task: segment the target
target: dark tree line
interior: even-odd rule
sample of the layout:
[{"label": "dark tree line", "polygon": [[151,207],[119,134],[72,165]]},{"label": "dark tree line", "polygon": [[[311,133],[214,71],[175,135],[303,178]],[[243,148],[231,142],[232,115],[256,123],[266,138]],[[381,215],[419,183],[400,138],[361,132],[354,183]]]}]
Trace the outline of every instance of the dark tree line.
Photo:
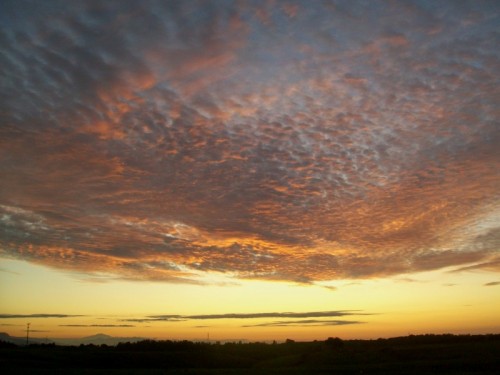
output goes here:
[{"label": "dark tree line", "polygon": [[372,340],[342,340],[338,338],[329,338],[325,341],[299,342],[288,340],[284,343],[212,343],[165,340],[161,341],[149,340],[121,343],[115,346],[99,345],[61,346],[53,344],[35,344],[27,346],[20,346],[0,341],[0,365],[7,369],[26,369],[29,373],[44,370],[95,369],[204,369],[211,371],[218,369],[229,369],[251,371],[270,369],[282,369],[285,374],[287,369],[303,369],[307,374],[323,371],[341,373],[371,372],[392,374],[399,373],[463,373],[468,371],[477,374],[495,373],[500,367],[500,335],[422,335]]}]

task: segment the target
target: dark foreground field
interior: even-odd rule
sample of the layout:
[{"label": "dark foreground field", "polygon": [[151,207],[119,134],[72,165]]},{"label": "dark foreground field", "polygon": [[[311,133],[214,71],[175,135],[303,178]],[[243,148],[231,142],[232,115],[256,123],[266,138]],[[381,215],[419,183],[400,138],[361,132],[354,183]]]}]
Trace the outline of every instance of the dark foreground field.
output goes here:
[{"label": "dark foreground field", "polygon": [[135,343],[123,343],[113,347],[89,345],[82,346],[31,345],[27,347],[16,346],[4,342],[0,343],[0,372],[7,374],[202,374],[292,374],[487,374],[500,374],[500,335],[457,336],[453,335],[424,335],[375,340],[343,340],[331,338],[325,341],[303,342],[289,341],[281,344],[247,343],[208,344],[204,343],[161,341],[143,341]]}]

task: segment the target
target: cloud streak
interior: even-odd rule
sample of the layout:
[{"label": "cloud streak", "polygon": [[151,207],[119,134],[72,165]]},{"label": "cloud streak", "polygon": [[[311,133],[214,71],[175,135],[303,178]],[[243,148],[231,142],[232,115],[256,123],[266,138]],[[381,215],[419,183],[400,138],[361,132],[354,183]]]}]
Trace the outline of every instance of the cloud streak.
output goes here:
[{"label": "cloud streak", "polygon": [[82,317],[86,315],[78,315],[56,314],[0,314],[0,319],[7,319],[28,318],[63,318]]},{"label": "cloud streak", "polygon": [[315,312],[282,312],[260,313],[240,313],[218,314],[194,315],[185,316],[187,317],[185,318],[198,320],[213,319],[248,319],[271,318],[302,318],[325,317],[336,317],[352,315],[365,315],[365,314],[356,312],[348,311],[317,311]]},{"label": "cloud streak", "polygon": [[151,315],[144,318],[132,319],[122,319],[122,321],[135,322],[173,321],[204,320],[219,320],[238,319],[242,320],[253,319],[282,318],[292,319],[303,318],[324,318],[366,315],[372,315],[361,311],[351,310],[339,310],[337,311],[325,311],[303,312],[269,312],[247,313],[206,314],[198,315]]},{"label": "cloud streak", "polygon": [[89,324],[91,325],[85,324],[67,324],[65,325],[59,325],[59,327],[103,327],[110,328],[115,327],[126,328],[135,327],[135,325],[125,324]]},{"label": "cloud streak", "polygon": [[494,282],[489,282],[484,284],[484,286],[495,286],[500,285],[500,281],[492,281]]},{"label": "cloud streak", "polygon": [[306,320],[286,321],[277,321],[266,323],[251,325],[245,325],[241,327],[300,327],[323,326],[336,326],[343,325],[360,324],[365,323],[360,321],[338,320],[327,320],[310,319]]},{"label": "cloud streak", "polygon": [[222,273],[232,278],[311,283],[329,280],[383,277],[451,267],[461,271],[480,269],[498,272],[500,241],[500,166],[498,120],[500,62],[498,24],[500,6],[494,2],[404,2],[313,4],[295,0],[286,3],[196,1],[184,2],[54,2],[5,1],[2,6],[0,40],[0,256],[25,260],[57,268],[120,279],[203,284],[207,273]]}]

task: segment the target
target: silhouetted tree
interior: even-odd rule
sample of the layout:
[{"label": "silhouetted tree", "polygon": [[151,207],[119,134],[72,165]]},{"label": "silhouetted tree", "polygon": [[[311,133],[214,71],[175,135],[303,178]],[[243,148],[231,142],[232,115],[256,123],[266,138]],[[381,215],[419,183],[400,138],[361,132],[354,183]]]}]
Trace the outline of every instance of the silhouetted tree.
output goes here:
[{"label": "silhouetted tree", "polygon": [[336,337],[335,338],[329,337],[325,342],[325,344],[329,347],[336,349],[339,349],[344,347],[344,343],[340,338]]}]

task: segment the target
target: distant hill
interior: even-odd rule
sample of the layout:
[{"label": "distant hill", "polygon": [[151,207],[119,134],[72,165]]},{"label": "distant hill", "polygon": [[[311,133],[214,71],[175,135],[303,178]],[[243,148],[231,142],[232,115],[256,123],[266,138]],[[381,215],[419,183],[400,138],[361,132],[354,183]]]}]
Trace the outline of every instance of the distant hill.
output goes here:
[{"label": "distant hill", "polygon": [[[18,337],[10,336],[8,333],[2,332],[0,334],[0,340],[7,342],[13,343],[17,345],[25,345],[26,343],[26,337]],[[43,343],[47,341],[44,339],[30,338],[30,343]]]},{"label": "distant hill", "polygon": [[[114,346],[121,342],[137,342],[146,339],[141,337],[115,337],[100,333],[95,335],[79,338],[43,338],[29,337],[29,344],[54,343],[58,345],[78,345],[82,344],[86,345],[90,344],[99,345],[106,344],[104,345]],[[15,337],[3,332],[0,335],[0,340],[18,345],[26,345],[26,337]]]}]

